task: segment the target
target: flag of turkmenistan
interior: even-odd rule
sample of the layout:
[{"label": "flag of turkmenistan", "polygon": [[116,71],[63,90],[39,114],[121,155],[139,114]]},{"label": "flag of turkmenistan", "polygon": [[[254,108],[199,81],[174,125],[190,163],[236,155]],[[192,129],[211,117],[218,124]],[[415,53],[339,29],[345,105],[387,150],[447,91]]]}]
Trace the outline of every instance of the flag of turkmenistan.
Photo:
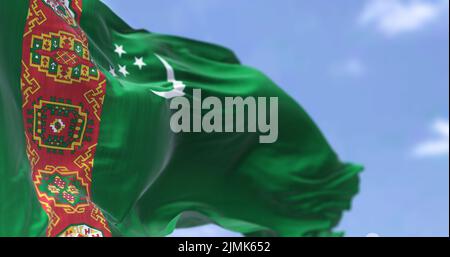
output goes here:
[{"label": "flag of turkmenistan", "polygon": [[[260,72],[240,64],[232,52],[219,46],[182,38],[132,29],[98,0],[1,0],[0,17],[0,236],[160,236],[169,234],[175,228],[214,223],[231,230],[252,235],[306,236],[329,235],[358,190],[358,173],[361,167],[341,162],[306,113],[287,95]],[[266,116],[278,114],[276,137],[262,144],[259,131],[221,130],[231,122],[227,117],[214,131],[204,131],[199,124],[205,109],[196,114],[196,90],[201,92],[201,97],[237,97],[257,99],[278,97],[278,112]],[[173,131],[170,122],[175,110],[171,109],[171,102],[181,97],[188,99],[193,131]],[[217,121],[227,110],[227,106],[214,110]]]}]

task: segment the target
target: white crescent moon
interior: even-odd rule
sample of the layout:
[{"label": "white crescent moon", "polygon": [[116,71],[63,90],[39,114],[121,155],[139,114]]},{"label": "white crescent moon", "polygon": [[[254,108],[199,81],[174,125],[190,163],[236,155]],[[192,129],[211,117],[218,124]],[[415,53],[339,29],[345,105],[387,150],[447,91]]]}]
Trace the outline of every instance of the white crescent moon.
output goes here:
[{"label": "white crescent moon", "polygon": [[181,81],[177,81],[175,77],[174,71],[172,67],[165,59],[160,56],[156,54],[154,55],[161,61],[164,66],[166,70],[167,76],[167,81],[173,84],[173,89],[169,91],[159,91],[151,90],[153,93],[159,96],[164,98],[169,99],[180,96],[184,96],[185,95],[184,91],[185,87],[185,84]]}]

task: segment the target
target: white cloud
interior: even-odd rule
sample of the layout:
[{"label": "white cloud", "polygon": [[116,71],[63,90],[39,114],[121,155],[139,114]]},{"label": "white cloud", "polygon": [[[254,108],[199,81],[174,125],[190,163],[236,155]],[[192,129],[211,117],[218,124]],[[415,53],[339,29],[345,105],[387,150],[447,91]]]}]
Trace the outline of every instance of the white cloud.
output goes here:
[{"label": "white cloud", "polygon": [[349,58],[349,59],[339,62],[332,66],[332,74],[337,76],[356,77],[360,77],[365,74],[366,70],[364,63],[358,58]]},{"label": "white cloud", "polygon": [[362,13],[359,18],[359,22],[363,25],[373,25],[381,32],[387,36],[394,36],[406,32],[414,31],[420,29],[433,22],[439,18],[444,12],[448,12],[448,0],[370,0],[366,5]]},{"label": "white cloud", "polygon": [[421,143],[415,147],[414,152],[415,156],[420,157],[443,156],[448,156],[449,152],[449,121],[440,119],[435,121],[432,125],[432,130],[435,132],[436,136],[434,139],[431,139]]}]

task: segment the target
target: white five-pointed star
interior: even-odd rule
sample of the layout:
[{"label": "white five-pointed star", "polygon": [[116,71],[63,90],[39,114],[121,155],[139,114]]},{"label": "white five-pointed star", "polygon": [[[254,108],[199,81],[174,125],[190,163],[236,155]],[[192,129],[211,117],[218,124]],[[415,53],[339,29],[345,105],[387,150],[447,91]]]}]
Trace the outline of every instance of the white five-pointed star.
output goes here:
[{"label": "white five-pointed star", "polygon": [[119,55],[120,59],[124,53],[125,55],[127,52],[123,49],[123,45],[119,45],[115,44],[115,48],[114,52],[115,52]]},{"label": "white five-pointed star", "polygon": [[126,69],[126,65],[123,66],[119,64],[119,71],[125,78],[128,74],[129,76],[129,73]]},{"label": "white five-pointed star", "polygon": [[109,72],[113,77],[117,77],[117,73],[116,75],[115,70],[111,65],[109,71]]},{"label": "white five-pointed star", "polygon": [[136,57],[135,56],[135,61],[133,65],[138,66],[140,70],[141,70],[143,66],[147,66],[146,65],[143,61],[143,57],[138,58]]}]

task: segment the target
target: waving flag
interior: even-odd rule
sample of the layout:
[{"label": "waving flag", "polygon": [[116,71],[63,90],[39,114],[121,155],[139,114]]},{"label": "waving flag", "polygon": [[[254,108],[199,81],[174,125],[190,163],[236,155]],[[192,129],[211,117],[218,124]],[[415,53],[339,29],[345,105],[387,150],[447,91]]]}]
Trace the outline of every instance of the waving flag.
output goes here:
[{"label": "waving flag", "polygon": [[[287,95],[269,79],[255,69],[242,65],[231,51],[219,46],[178,37],[157,34],[131,28],[98,0],[2,0],[0,11],[0,173],[0,236],[164,236],[177,227],[188,227],[211,223],[248,235],[308,236],[329,235],[357,192],[360,166],[342,163],[307,114]],[[224,114],[230,109],[225,105],[213,112],[214,130],[204,130],[204,103],[198,102],[202,96],[211,100],[237,96],[246,99],[277,99],[278,113],[260,114],[258,118],[277,115],[278,132],[263,142],[259,133],[251,129],[252,121],[247,117],[244,124],[229,127],[230,121]],[[175,112],[172,104],[178,99],[180,105],[187,104],[189,110],[188,129],[174,131],[171,123]],[[252,113],[249,100],[245,114]]]}]

